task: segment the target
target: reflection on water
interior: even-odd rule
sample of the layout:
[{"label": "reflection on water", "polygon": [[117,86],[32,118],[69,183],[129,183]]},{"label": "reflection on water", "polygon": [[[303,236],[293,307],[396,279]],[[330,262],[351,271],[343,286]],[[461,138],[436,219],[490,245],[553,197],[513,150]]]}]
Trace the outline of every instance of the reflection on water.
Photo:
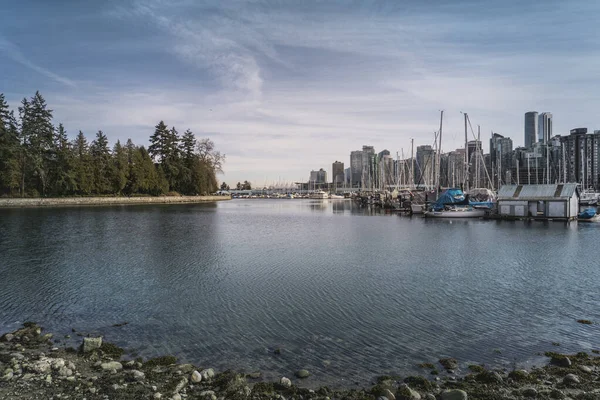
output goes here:
[{"label": "reflection on water", "polygon": [[[588,350],[600,346],[596,325],[586,326],[575,323],[576,318],[599,319],[597,289],[600,283],[596,247],[600,224],[545,222],[422,219],[361,207],[348,200],[236,200],[210,205],[186,205],[0,210],[0,325],[3,332],[13,329],[24,320],[33,320],[58,333],[68,333],[71,329],[99,333],[145,357],[168,353],[203,366],[251,370],[260,369],[267,378],[292,374],[297,368],[307,368],[314,374],[305,384],[348,385],[356,381],[365,383],[377,374],[409,374],[419,362],[435,362],[440,356],[456,356],[462,363],[481,362],[492,365],[524,364],[536,359],[536,353],[552,349],[551,342],[561,342],[561,352]],[[127,321],[128,325],[116,329],[111,325]],[[274,355],[274,348],[283,348],[282,355]]]}]

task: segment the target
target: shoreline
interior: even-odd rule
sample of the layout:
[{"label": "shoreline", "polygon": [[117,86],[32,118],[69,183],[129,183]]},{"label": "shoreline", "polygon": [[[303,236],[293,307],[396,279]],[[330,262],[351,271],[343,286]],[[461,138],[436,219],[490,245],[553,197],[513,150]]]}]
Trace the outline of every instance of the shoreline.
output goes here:
[{"label": "shoreline", "polygon": [[155,204],[187,204],[211,202],[231,200],[231,196],[217,195],[209,196],[151,196],[129,197],[76,197],[54,198],[0,198],[0,209],[5,208],[36,208],[66,206],[92,206],[115,205],[132,205]]},{"label": "shoreline", "polygon": [[[423,364],[424,374],[409,376],[379,376],[370,387],[334,389],[323,386],[312,390],[302,386],[312,374],[303,369],[289,376],[282,376],[274,382],[263,380],[261,372],[217,371],[207,365],[179,364],[174,356],[157,357],[147,360],[122,358],[126,351],[98,337],[84,337],[79,349],[57,347],[61,341],[34,323],[25,323],[21,329],[0,336],[0,399],[40,398],[133,399],[202,399],[219,400],[224,399],[368,400],[456,400],[479,399],[486,400],[539,398],[544,399],[600,399],[600,358],[596,350],[592,355],[581,352],[574,355],[567,355],[551,352],[545,354],[549,361],[545,366],[524,370],[487,369],[481,365],[472,364],[465,375],[454,374],[458,366],[457,360],[450,358],[441,359],[435,364]],[[435,373],[439,369],[448,372],[448,376],[440,377]]]}]

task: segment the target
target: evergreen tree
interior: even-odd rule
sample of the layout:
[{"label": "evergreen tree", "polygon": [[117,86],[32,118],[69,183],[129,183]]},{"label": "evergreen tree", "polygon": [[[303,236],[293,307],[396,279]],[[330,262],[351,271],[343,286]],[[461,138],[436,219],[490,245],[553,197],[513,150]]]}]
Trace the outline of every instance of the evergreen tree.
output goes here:
[{"label": "evergreen tree", "polygon": [[92,191],[92,169],[90,163],[91,158],[88,145],[87,140],[82,131],[79,132],[72,145],[73,155],[74,155],[73,162],[73,174],[75,181],[75,192],[81,195],[89,195]]},{"label": "evergreen tree", "polygon": [[18,135],[18,129],[16,119],[13,112],[9,111],[9,107],[5,100],[4,94],[0,93],[0,194],[5,194],[9,195],[15,192],[19,186],[19,167],[20,145]]},{"label": "evergreen tree", "polygon": [[96,133],[96,138],[92,143],[90,149],[92,169],[92,176],[93,182],[92,187],[94,192],[98,194],[106,194],[111,193],[112,186],[111,183],[111,156],[106,135],[101,130]]},{"label": "evergreen tree", "polygon": [[184,133],[181,139],[180,146],[180,151],[182,155],[182,159],[187,162],[191,162],[195,156],[196,142],[195,136],[192,131],[188,129]]},{"label": "evergreen tree", "polygon": [[74,161],[73,152],[63,125],[61,123],[56,131],[54,143],[55,157],[51,162],[51,167],[49,171],[50,186],[53,194],[61,196],[68,195],[72,195],[77,190],[77,183],[75,178]]},{"label": "evergreen tree", "polygon": [[165,123],[161,120],[155,127],[155,132],[150,138],[150,145],[148,149],[148,152],[153,159],[157,162],[161,163],[166,156],[169,149],[169,136],[170,136],[168,128]]},{"label": "evergreen tree", "polygon": [[117,141],[113,149],[113,156],[112,160],[113,164],[113,191],[118,194],[122,194],[127,184],[129,172],[129,162],[128,149],[121,145],[120,141]]},{"label": "evergreen tree", "polygon": [[220,190],[225,191],[231,190],[230,189],[229,185],[228,185],[224,182],[222,182],[221,187],[220,185]]},{"label": "evergreen tree", "polygon": [[179,134],[174,126],[168,133],[165,141],[165,145],[163,149],[163,154],[162,161],[160,168],[163,172],[166,179],[169,185],[170,190],[178,190],[178,179],[182,165],[181,164],[179,146]]}]

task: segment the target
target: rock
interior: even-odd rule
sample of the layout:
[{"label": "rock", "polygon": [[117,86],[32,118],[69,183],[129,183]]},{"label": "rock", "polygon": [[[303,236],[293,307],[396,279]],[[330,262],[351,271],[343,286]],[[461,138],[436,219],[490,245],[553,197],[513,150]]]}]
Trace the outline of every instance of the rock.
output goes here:
[{"label": "rock", "polygon": [[534,398],[538,396],[538,393],[536,389],[534,388],[525,388],[522,392],[523,397]]},{"label": "rock", "polygon": [[176,393],[177,394],[173,395],[171,399],[174,400],[182,400],[182,398],[180,394]]},{"label": "rock", "polygon": [[215,392],[211,390],[206,390],[199,393],[200,398],[201,397],[211,397],[215,395]]},{"label": "rock", "polygon": [[436,400],[435,396],[433,394],[429,394],[429,393],[425,395],[425,400]]},{"label": "rock", "polygon": [[452,358],[442,358],[444,359],[440,359],[439,362],[446,370],[454,370],[458,368],[458,363],[456,359]]},{"label": "rock", "polygon": [[96,349],[99,349],[102,345],[102,337],[87,337],[83,339],[82,352],[86,353],[90,352]]},{"label": "rock", "polygon": [[396,398],[394,394],[388,389],[385,389],[384,392],[384,397],[388,400],[396,400]]},{"label": "rock", "polygon": [[193,371],[193,372],[190,379],[191,379],[191,382],[196,383],[200,383],[202,379],[202,375],[197,371]]},{"label": "rock", "polygon": [[247,374],[247,377],[253,379],[260,379],[261,375],[262,375],[260,371],[256,371]]},{"label": "rock", "polygon": [[579,365],[578,368],[583,372],[587,373],[591,373],[592,371],[593,370],[589,367],[584,365]]},{"label": "rock", "polygon": [[574,374],[567,374],[563,379],[563,383],[568,385],[569,384],[576,384],[580,383],[580,380],[578,376]]},{"label": "rock", "polygon": [[5,381],[9,381],[14,378],[14,374],[11,370],[3,375],[1,380],[7,382]]},{"label": "rock", "polygon": [[213,378],[215,374],[213,369],[211,368],[207,368],[209,369],[205,369],[200,372],[201,375],[203,380],[209,380]]},{"label": "rock", "polygon": [[176,386],[174,390],[174,393],[178,393],[187,386],[188,382],[188,379],[186,378],[182,378]]},{"label": "rock", "polygon": [[53,370],[59,370],[63,367],[65,366],[65,360],[61,358],[56,358],[58,359],[54,359],[51,363],[51,366]]},{"label": "rock", "polygon": [[310,372],[309,371],[305,369],[300,369],[302,370],[298,370],[295,374],[298,378],[303,379],[307,378],[310,376]]},{"label": "rock", "polygon": [[112,371],[117,372],[122,370],[123,368],[122,364],[119,362],[114,361],[110,362],[102,363],[101,364],[100,366],[103,371]]},{"label": "rock", "polygon": [[10,342],[14,339],[14,335],[10,333],[8,333],[4,335],[0,338],[0,341],[6,342]]},{"label": "rock", "polygon": [[503,379],[501,375],[497,372],[493,371],[485,371],[476,375],[475,377],[478,381],[486,383],[502,383]]},{"label": "rock", "polygon": [[132,370],[131,373],[134,380],[135,381],[141,381],[145,379],[145,374],[142,372],[138,370]]},{"label": "rock", "polygon": [[95,394],[97,390],[96,388],[92,387],[90,389],[89,387],[89,392],[93,394]]},{"label": "rock", "polygon": [[154,394],[153,398],[156,399],[160,399],[162,398],[162,394],[157,392],[157,393]]},{"label": "rock", "polygon": [[452,390],[447,390],[443,392],[442,393],[440,399],[443,400],[467,400],[468,396],[466,392],[462,390],[454,389]]},{"label": "rock", "polygon": [[564,393],[561,391],[557,389],[553,389],[550,394],[550,398],[557,399],[564,399],[565,397]]},{"label": "rock", "polygon": [[30,371],[41,374],[45,374],[51,370],[51,364],[50,362],[47,358],[43,357],[41,359],[37,361],[30,364],[28,368]]},{"label": "rock", "polygon": [[551,359],[551,364],[566,368],[571,366],[572,364],[571,360],[568,357],[564,356],[553,356]]},{"label": "rock", "polygon": [[188,374],[195,370],[195,367],[191,364],[181,364],[176,368],[184,374]]},{"label": "rock", "polygon": [[47,375],[45,379],[46,382],[48,383],[52,383],[52,377],[51,375]]},{"label": "rock", "polygon": [[398,389],[396,394],[396,398],[399,400],[420,400],[421,398],[420,394],[412,389],[407,385],[405,384],[401,384]]},{"label": "rock", "polygon": [[12,358],[16,358],[14,359],[20,360],[24,359],[25,356],[21,353],[11,353],[10,356]]},{"label": "rock", "polygon": [[292,386],[292,383],[290,379],[286,377],[282,377],[280,380],[280,384],[285,387],[288,388]]},{"label": "rock", "polygon": [[72,376],[73,373],[71,369],[70,369],[65,366],[64,366],[60,368],[58,372],[59,376],[66,377]]}]

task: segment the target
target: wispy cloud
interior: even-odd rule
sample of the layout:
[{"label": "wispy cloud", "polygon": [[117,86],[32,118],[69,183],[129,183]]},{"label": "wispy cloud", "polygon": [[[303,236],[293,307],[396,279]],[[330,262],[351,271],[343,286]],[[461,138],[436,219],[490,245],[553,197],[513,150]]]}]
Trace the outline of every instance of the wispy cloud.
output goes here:
[{"label": "wispy cloud", "polygon": [[0,37],[0,52],[4,53],[6,56],[14,61],[55,81],[73,88],[77,86],[74,81],[65,77],[61,76],[46,69],[41,66],[36,64],[27,58],[18,47],[1,36]]}]

